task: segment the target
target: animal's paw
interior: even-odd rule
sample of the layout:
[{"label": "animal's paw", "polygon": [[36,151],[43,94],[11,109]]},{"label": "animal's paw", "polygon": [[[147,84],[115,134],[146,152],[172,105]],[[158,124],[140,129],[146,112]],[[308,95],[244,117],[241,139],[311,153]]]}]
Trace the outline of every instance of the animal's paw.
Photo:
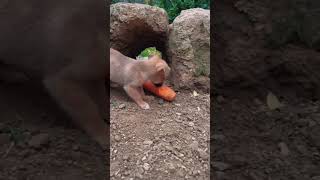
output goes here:
[{"label": "animal's paw", "polygon": [[141,104],[140,107],[145,110],[150,109],[150,107],[148,103],[145,102]]}]

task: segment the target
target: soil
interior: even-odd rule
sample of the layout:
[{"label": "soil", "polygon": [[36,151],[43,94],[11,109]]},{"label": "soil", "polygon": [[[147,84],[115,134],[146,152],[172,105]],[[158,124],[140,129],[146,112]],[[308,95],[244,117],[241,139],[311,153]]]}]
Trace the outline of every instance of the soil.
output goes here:
[{"label": "soil", "polygon": [[[293,180],[315,180],[320,178],[320,112],[320,101],[314,101],[304,98],[293,97],[284,92],[276,95],[281,98],[281,103],[284,105],[280,109],[270,110],[266,103],[266,97],[267,91],[261,91],[260,95],[256,91],[238,90],[238,94],[234,95],[218,96],[214,98],[213,123],[212,145],[211,149],[212,153],[212,160],[211,167],[213,168],[212,175],[215,180],[282,180],[288,179]],[[266,94],[262,97],[261,94]]]},{"label": "soil", "polygon": [[[213,76],[212,83],[213,97],[211,125],[212,129],[211,140],[211,166],[212,170],[211,177],[216,180],[315,180],[320,179],[320,106],[319,89],[320,77],[316,74],[320,72],[318,57],[320,57],[319,51],[315,50],[296,40],[292,40],[274,48],[268,47],[267,42],[273,26],[272,21],[275,16],[279,18],[285,17],[288,1],[273,1],[261,0],[257,1],[237,0],[228,0],[224,1],[216,1],[214,12],[213,53]],[[271,90],[284,105],[281,109],[271,110],[267,107],[266,99],[267,95]],[[284,38],[282,34],[278,39]]]},{"label": "soil", "polygon": [[125,93],[122,89],[116,88],[111,90],[110,108],[111,110],[111,152],[110,161],[111,165],[110,169],[111,179],[125,179],[129,180],[138,179],[151,179],[168,180],[191,179],[200,180],[209,179],[209,147],[210,99],[209,94],[193,94],[193,92],[177,92],[176,100],[172,102],[165,102],[160,99],[149,94],[149,104],[152,108],[148,110],[141,110]]},{"label": "soil", "polygon": [[70,118],[66,117],[46,93],[41,88],[35,87],[29,87],[29,85],[23,84],[16,85],[0,84],[0,160],[0,180],[64,180],[94,180],[105,179],[106,175],[106,160],[104,154],[97,144],[90,139],[85,133],[72,125]]}]

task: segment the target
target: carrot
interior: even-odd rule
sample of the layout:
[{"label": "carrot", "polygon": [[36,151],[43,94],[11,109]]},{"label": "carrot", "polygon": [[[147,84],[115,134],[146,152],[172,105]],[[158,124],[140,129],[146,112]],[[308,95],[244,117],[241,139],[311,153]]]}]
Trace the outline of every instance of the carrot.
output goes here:
[{"label": "carrot", "polygon": [[144,89],[145,89],[158,96],[167,101],[173,101],[175,99],[176,95],[176,94],[170,87],[166,86],[157,87],[150,81],[148,81],[143,84]]}]

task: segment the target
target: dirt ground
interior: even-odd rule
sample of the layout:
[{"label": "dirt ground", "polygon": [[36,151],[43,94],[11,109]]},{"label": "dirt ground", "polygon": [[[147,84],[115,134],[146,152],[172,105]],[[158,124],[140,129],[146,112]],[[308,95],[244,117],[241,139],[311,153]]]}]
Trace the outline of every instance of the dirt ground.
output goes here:
[{"label": "dirt ground", "polygon": [[[215,95],[213,99],[213,110],[211,118],[213,131],[212,135],[211,150],[212,157],[211,166],[213,170],[210,175],[216,180],[320,180],[320,101],[319,90],[320,78],[319,50],[312,49],[294,38],[278,47],[271,48],[267,43],[277,32],[273,26],[273,18],[287,17],[288,0],[280,1],[274,1],[260,0],[256,1],[240,0],[227,0],[225,1],[216,1],[214,10],[215,14],[213,38],[214,45],[213,62],[213,84],[212,88]],[[271,110],[267,108],[266,97],[271,90],[280,100],[285,105],[278,110]],[[281,32],[274,40],[282,40],[286,38],[287,29],[280,25]]]},{"label": "dirt ground", "polygon": [[195,97],[192,92],[178,92],[175,102],[164,102],[158,98],[151,98],[150,101],[151,110],[143,110],[130,100],[123,90],[117,88],[111,90],[111,98],[110,102],[111,114],[111,154],[110,158],[111,168],[110,172],[112,180],[121,179],[125,179],[129,180],[138,179],[149,179],[170,180],[189,179],[202,180],[209,179],[209,157],[210,99],[209,94],[198,93]]},{"label": "dirt ground", "polygon": [[246,90],[238,90],[236,95],[218,96],[214,98],[213,126],[212,143],[212,161],[211,165],[214,170],[212,174],[215,180],[316,180],[320,179],[320,105],[320,101],[312,101],[306,98],[300,98],[296,96],[288,96],[287,92],[277,94],[284,106],[277,110],[268,110],[265,96],[268,91],[263,91],[259,93]]},{"label": "dirt ground", "polygon": [[69,118],[65,117],[48,96],[41,89],[34,87],[24,87],[27,85],[8,85],[0,84],[0,166],[0,180],[100,180],[104,180],[106,176],[106,159],[98,145],[94,142],[83,132],[71,125]]}]

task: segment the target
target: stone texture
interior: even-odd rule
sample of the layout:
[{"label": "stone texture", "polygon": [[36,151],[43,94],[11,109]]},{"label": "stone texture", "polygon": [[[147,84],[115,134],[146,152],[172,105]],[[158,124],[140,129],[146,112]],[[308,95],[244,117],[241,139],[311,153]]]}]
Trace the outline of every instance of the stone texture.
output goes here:
[{"label": "stone texture", "polygon": [[111,47],[119,51],[128,56],[134,57],[138,55],[141,51],[148,47],[154,46],[155,47],[162,52],[165,52],[165,42],[167,38],[167,31],[169,22],[167,14],[164,9],[143,4],[121,3],[111,4],[110,11],[110,39]]},{"label": "stone texture", "polygon": [[171,62],[173,72],[172,75],[173,84],[175,85],[175,88],[190,89],[197,87],[208,91],[209,87],[210,61],[210,11],[199,8],[195,8],[193,9],[183,10],[179,16],[172,23],[169,28],[169,33],[168,46],[167,50],[168,56]]}]

